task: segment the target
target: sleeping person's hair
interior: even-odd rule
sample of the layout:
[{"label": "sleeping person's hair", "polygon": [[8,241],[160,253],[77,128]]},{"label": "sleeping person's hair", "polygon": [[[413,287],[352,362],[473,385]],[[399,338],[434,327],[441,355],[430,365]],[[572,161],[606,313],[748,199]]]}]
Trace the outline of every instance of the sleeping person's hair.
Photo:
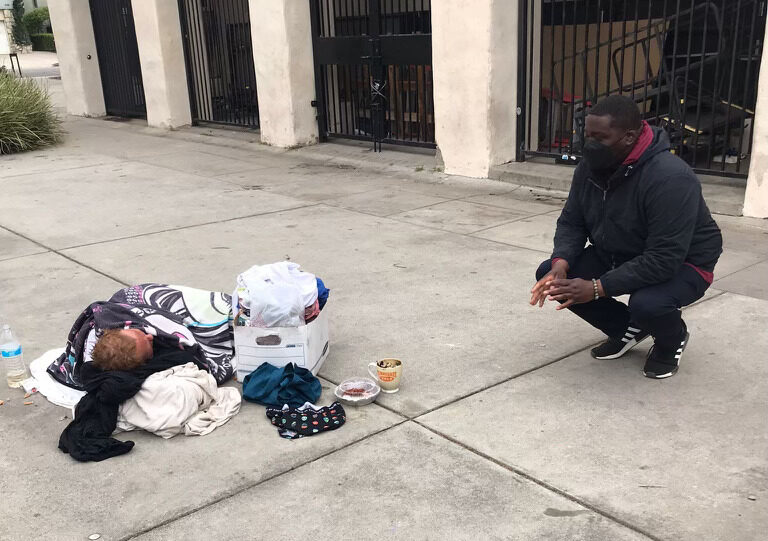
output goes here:
[{"label": "sleeping person's hair", "polygon": [[139,356],[137,352],[136,342],[129,336],[121,333],[119,329],[112,329],[104,332],[93,348],[91,356],[95,365],[102,370],[114,370],[129,371],[145,363]]}]

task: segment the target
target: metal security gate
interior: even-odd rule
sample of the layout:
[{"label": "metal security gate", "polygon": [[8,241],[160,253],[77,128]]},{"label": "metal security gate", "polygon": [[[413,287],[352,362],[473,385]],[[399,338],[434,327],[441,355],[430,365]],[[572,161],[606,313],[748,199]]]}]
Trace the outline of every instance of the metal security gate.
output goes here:
[{"label": "metal security gate", "polygon": [[248,0],[178,0],[183,36],[193,121],[243,126],[249,128],[259,128],[259,115]]},{"label": "metal security gate", "polygon": [[383,143],[435,148],[431,29],[431,0],[310,0],[316,77],[318,118],[321,138],[340,137],[373,141],[375,149],[380,150]]},{"label": "metal security gate", "polygon": [[604,96],[615,94],[631,95],[649,124],[662,127],[669,133],[674,151],[698,172],[734,177],[746,177],[752,146],[752,131],[766,19],[766,2],[762,0],[548,0],[530,0],[521,12],[522,32],[520,66],[527,66],[519,91],[522,117],[518,124],[522,145],[517,159],[542,156],[575,163],[579,158],[584,138],[584,120],[590,106]]},{"label": "metal security gate", "polygon": [[129,117],[146,117],[146,106],[132,9],[130,0],[90,0],[90,9],[106,109],[107,114]]}]

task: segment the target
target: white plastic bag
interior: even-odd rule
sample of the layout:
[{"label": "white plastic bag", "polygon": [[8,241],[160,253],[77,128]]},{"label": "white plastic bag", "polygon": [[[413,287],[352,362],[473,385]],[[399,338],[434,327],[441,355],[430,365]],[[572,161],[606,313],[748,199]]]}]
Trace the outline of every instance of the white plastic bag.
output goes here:
[{"label": "white plastic bag", "polygon": [[233,297],[240,300],[236,303],[250,309],[250,322],[252,326],[265,327],[296,327],[304,324],[305,309],[315,303],[318,295],[316,278],[313,274],[300,271],[300,265],[289,262],[280,262],[268,265],[254,266],[238,276],[236,289]]}]

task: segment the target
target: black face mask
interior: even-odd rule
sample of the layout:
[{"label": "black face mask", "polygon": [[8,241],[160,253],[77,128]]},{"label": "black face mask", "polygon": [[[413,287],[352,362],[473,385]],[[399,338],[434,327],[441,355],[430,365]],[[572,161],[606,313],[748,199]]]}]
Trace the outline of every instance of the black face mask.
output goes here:
[{"label": "black face mask", "polygon": [[615,169],[619,164],[619,159],[616,155],[611,147],[592,139],[587,139],[582,151],[583,157],[592,171],[607,171]]}]

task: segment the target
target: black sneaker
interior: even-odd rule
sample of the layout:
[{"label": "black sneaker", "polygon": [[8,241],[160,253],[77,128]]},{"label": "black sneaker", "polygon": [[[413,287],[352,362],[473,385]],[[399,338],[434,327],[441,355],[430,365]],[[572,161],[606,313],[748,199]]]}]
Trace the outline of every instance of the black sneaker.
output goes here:
[{"label": "black sneaker", "polygon": [[643,371],[644,375],[649,378],[656,379],[664,379],[675,375],[679,367],[680,360],[689,340],[689,334],[686,329],[684,337],[676,350],[672,349],[667,350],[660,348],[655,345],[650,349]]},{"label": "black sneaker", "polygon": [[648,337],[649,333],[639,329],[630,325],[622,338],[618,339],[614,338],[610,338],[601,344],[591,350],[592,357],[601,360],[617,359],[623,355]]}]

